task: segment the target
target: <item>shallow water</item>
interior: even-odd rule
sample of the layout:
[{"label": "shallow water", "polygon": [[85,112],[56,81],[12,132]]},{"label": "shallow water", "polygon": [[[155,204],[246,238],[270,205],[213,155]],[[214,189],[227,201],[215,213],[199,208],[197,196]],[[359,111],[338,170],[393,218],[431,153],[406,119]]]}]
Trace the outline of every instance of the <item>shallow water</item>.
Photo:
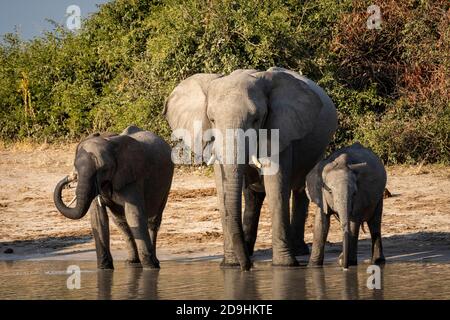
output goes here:
[{"label": "shallow water", "polygon": [[[381,269],[381,290],[371,290],[367,288],[368,272],[366,263],[352,268],[345,272],[333,265],[317,268],[302,267],[289,269],[272,267],[270,263],[258,262],[252,271],[243,273],[236,269],[220,269],[218,263],[209,261],[183,262],[162,262],[160,271],[144,270],[127,266],[122,261],[116,261],[116,271],[108,271],[96,270],[96,262],[86,261],[2,261],[0,265],[0,299],[450,299],[450,264],[412,263],[390,263]],[[81,271],[80,282],[80,289],[67,289],[67,280],[69,276],[66,271],[69,265],[78,265]]]}]

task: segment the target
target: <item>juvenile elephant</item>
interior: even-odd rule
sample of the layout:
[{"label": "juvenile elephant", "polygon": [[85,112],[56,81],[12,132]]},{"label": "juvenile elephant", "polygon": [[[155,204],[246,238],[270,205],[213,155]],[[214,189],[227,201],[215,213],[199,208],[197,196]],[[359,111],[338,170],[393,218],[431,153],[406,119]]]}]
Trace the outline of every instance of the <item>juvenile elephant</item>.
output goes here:
[{"label": "juvenile elephant", "polygon": [[[94,134],[81,141],[77,147],[74,164],[75,173],[61,180],[57,185],[54,192],[54,201],[57,208],[65,217],[72,219],[81,219],[88,211],[93,200],[98,197],[91,209],[91,221],[96,247],[98,268],[113,269],[113,263],[109,245],[109,225],[106,207],[110,209],[114,221],[124,235],[128,251],[128,263],[140,263],[145,268],[159,268],[159,262],[156,256],[156,244],[157,234],[171,185],[174,167],[171,158],[171,148],[166,142],[153,133],[130,126],[119,135],[107,134]],[[62,201],[62,189],[69,183],[77,179],[76,196],[76,206],[71,208]]]},{"label": "juvenile elephant", "polygon": [[339,259],[341,266],[346,269],[350,265],[357,265],[357,246],[359,230],[362,223],[367,222],[372,240],[372,264],[378,264],[385,261],[382,248],[381,235],[381,225],[383,205],[383,194],[386,183],[386,171],[381,161],[373,152],[356,142],[351,146],[339,150],[317,164],[307,177],[307,190],[310,198],[318,207],[315,218],[313,246],[309,265],[322,265],[324,257],[324,247],[328,233],[331,214],[337,214],[340,220],[343,236],[343,251]]},{"label": "juvenile elephant", "polygon": [[[181,82],[168,97],[165,108],[165,114],[172,129],[177,133],[181,128],[189,132],[188,137],[179,137],[188,145],[193,141],[202,141],[202,149],[196,152],[202,156],[204,150],[213,150],[213,154],[208,163],[213,163],[224,235],[224,253],[223,266],[238,266],[247,271],[251,266],[250,255],[253,251],[261,207],[266,195],[272,215],[273,265],[292,266],[297,264],[293,250],[307,251],[303,237],[308,201],[304,188],[306,175],[321,158],[337,127],[337,114],[333,103],[323,90],[312,81],[294,72],[279,68],[272,68],[264,72],[253,70],[238,70],[226,76],[218,74],[196,74]],[[239,154],[233,147],[240,144],[237,140],[240,131],[247,132],[252,129],[257,133],[257,140],[262,139],[260,129],[268,129],[269,133],[279,130],[278,153],[269,145],[271,156],[277,155],[278,172],[268,175],[260,175],[262,168],[261,150],[246,150],[244,154]],[[225,136],[226,130],[236,132],[231,144],[219,145],[219,139],[213,135],[208,137],[203,134],[208,129],[213,129]],[[246,205],[243,223],[241,208],[242,191],[244,191]],[[290,218],[289,203],[291,190],[293,195],[293,210]],[[203,131],[195,130],[196,121],[202,125]],[[222,161],[231,153],[235,161]]]}]

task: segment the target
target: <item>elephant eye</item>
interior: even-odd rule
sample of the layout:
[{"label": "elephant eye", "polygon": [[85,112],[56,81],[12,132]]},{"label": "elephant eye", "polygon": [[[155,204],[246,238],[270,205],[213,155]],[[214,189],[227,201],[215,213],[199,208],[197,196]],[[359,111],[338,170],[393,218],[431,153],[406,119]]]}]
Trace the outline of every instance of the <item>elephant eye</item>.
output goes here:
[{"label": "elephant eye", "polygon": [[323,187],[327,192],[332,193],[332,190],[324,183],[323,182]]},{"label": "elephant eye", "polygon": [[215,140],[215,136],[213,135],[205,137],[204,136],[205,142],[205,143],[210,144],[214,142]]}]

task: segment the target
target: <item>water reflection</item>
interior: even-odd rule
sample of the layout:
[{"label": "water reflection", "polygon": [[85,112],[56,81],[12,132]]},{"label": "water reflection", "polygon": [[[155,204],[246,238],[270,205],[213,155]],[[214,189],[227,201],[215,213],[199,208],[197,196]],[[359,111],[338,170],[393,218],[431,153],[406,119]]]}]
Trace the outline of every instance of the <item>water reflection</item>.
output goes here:
[{"label": "water reflection", "polygon": [[[0,299],[222,299],[234,299],[238,300],[253,299],[343,299],[347,300],[362,299],[450,299],[450,264],[433,264],[405,263],[389,264],[381,270],[381,290],[371,290],[366,287],[368,276],[366,264],[351,268],[345,272],[336,266],[328,266],[321,268],[283,268],[273,267],[268,263],[259,263],[252,271],[244,273],[237,269],[220,269],[217,263],[204,261],[188,263],[176,262],[164,262],[161,270],[144,270],[123,265],[117,262],[115,271],[97,270],[94,262],[80,261],[76,262],[58,261],[34,262],[20,261],[16,262],[0,262]],[[78,264],[81,269],[81,290],[69,290],[66,285],[67,275],[65,271],[70,264]]]},{"label": "water reflection", "polygon": [[306,295],[306,281],[305,279],[306,273],[304,268],[287,268],[274,267],[272,270],[272,295],[273,299],[280,300],[292,300],[305,299]]},{"label": "water reflection", "polygon": [[129,288],[129,299],[147,299],[154,300],[158,299],[158,284],[159,270],[145,270],[138,268],[129,268],[127,269]]},{"label": "water reflection", "polygon": [[224,289],[224,298],[228,300],[243,300],[260,299],[257,288],[257,278],[255,273],[250,272],[246,273],[242,272],[238,269],[227,268],[222,270]]},{"label": "water reflection", "polygon": [[[130,267],[123,270],[125,283],[122,287],[125,287],[127,292],[126,299],[141,299],[154,300],[158,299],[158,284],[159,270],[144,270],[141,268],[136,268]],[[97,282],[98,294],[97,298],[100,300],[109,300],[113,299],[114,281],[114,277],[116,274],[117,282],[120,282],[121,273],[117,273],[111,270],[97,270]]]},{"label": "water reflection", "polygon": [[[310,269],[312,283],[312,287],[314,291],[314,299],[322,300],[333,299],[351,300],[366,299],[371,299],[380,300],[384,299],[383,290],[370,290],[367,286],[367,281],[370,275],[365,272],[366,269],[361,266],[348,269],[347,271],[342,271],[341,274],[329,268],[314,268]],[[381,288],[384,288],[383,277],[384,279],[384,270],[381,266],[380,280]],[[334,281],[330,281],[329,277],[336,278]],[[340,294],[340,297],[335,296],[338,290]]]},{"label": "water reflection", "polygon": [[325,269],[323,268],[312,268],[310,271],[311,275],[313,291],[314,291],[315,299],[322,300],[328,299],[325,286]]},{"label": "water reflection", "polygon": [[99,270],[97,274],[98,299],[103,300],[111,300],[112,298],[112,292],[113,278],[114,272],[111,270]]}]

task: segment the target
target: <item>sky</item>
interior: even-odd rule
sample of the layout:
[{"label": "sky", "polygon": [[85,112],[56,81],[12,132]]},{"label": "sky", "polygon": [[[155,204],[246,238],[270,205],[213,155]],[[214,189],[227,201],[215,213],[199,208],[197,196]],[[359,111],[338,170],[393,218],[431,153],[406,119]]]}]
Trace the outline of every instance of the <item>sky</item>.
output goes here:
[{"label": "sky", "polygon": [[46,18],[53,20],[65,26],[67,21],[66,10],[71,5],[76,5],[80,8],[82,19],[87,18],[89,14],[98,10],[96,5],[108,2],[108,0],[0,0],[0,38],[4,33],[14,32],[16,27],[23,39],[31,39],[42,34],[43,30],[52,30],[52,25],[46,21]]}]

